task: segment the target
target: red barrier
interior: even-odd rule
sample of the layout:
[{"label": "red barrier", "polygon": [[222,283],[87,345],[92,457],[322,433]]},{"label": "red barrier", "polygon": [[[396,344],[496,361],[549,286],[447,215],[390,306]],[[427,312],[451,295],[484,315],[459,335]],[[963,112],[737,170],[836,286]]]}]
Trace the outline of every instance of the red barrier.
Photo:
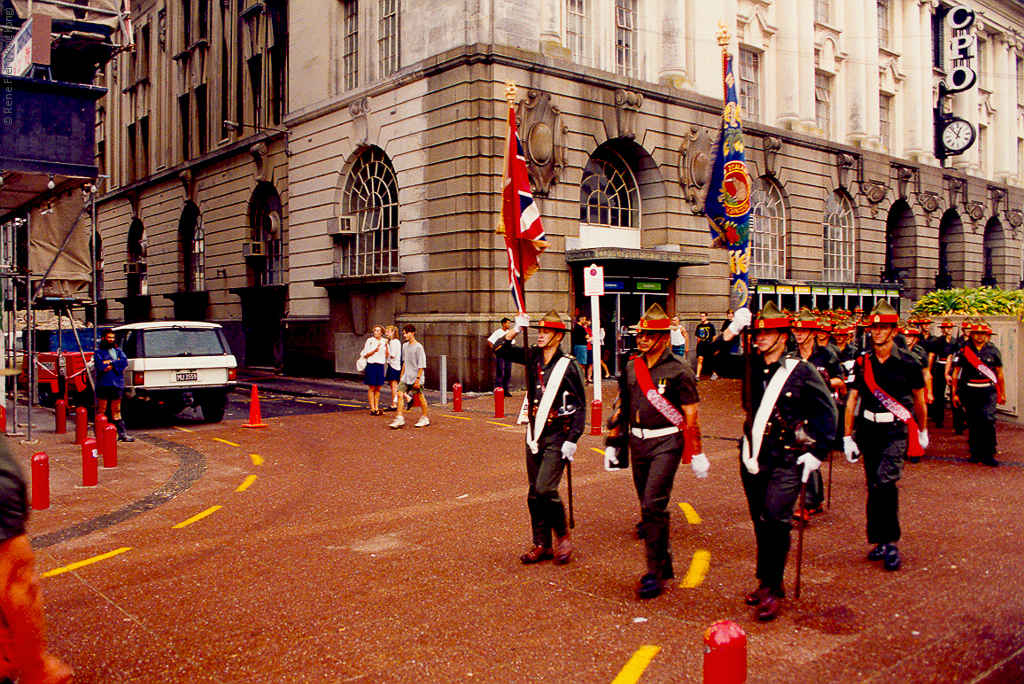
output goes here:
[{"label": "red barrier", "polygon": [[88,437],[88,417],[86,407],[78,407],[75,412],[75,428],[76,432],[75,443],[80,445],[83,444]]},{"label": "red barrier", "polygon": [[55,406],[55,434],[65,434],[67,430],[67,402],[62,399],[56,401]]},{"label": "red barrier", "polygon": [[598,399],[594,399],[591,404],[591,435],[601,436],[602,432],[602,402]]},{"label": "red barrier", "polygon": [[7,425],[6,408],[0,404],[0,430],[3,434],[7,434]]},{"label": "red barrier", "polygon": [[257,386],[253,384],[251,393],[250,412],[249,422],[243,425],[244,428],[266,428],[270,426],[263,422],[262,423]]},{"label": "red barrier", "polygon": [[102,439],[103,443],[103,468],[116,468],[118,464],[117,441],[117,429],[115,425],[107,425],[104,430]]},{"label": "red barrier", "polygon": [[82,486],[89,487],[98,485],[98,454],[96,446],[96,440],[90,437],[84,440],[81,447],[82,459]]},{"label": "red barrier", "polygon": [[504,391],[501,387],[494,389],[494,418],[504,418]]},{"label": "red barrier", "polygon": [[746,636],[741,627],[733,621],[724,620],[714,624],[707,629],[704,635],[705,645],[703,667],[703,684],[743,684],[747,677]]},{"label": "red barrier", "polygon": [[100,415],[96,417],[94,427],[94,436],[97,443],[97,449],[100,455],[104,454],[105,444],[105,431],[109,424],[108,420],[105,415]]},{"label": "red barrier", "polygon": [[44,510],[49,508],[49,466],[48,457],[45,452],[36,452],[31,459],[31,482],[32,500],[31,505],[34,510]]},{"label": "red barrier", "polygon": [[462,412],[462,385],[459,383],[455,383],[453,386],[453,412]]}]

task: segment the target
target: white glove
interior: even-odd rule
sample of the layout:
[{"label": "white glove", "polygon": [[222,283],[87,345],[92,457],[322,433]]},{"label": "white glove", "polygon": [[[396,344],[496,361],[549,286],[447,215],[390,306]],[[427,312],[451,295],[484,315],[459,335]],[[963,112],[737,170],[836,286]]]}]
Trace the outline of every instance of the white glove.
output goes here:
[{"label": "white glove", "polygon": [[821,466],[822,461],[810,453],[805,453],[797,458],[797,464],[803,464],[803,469],[801,478],[801,482],[806,483],[808,480],[810,474]]},{"label": "white glove", "polygon": [[615,447],[607,446],[604,452],[604,464],[605,470],[610,472],[618,469],[617,467],[619,463],[618,456],[618,449]]},{"label": "white glove", "polygon": [[691,457],[691,467],[697,479],[707,478],[710,466],[710,463],[705,453],[702,452]]},{"label": "white glove", "polygon": [[521,332],[524,329],[529,327],[530,319],[529,314],[520,314],[515,317],[514,331],[517,333]]},{"label": "white glove", "polygon": [[577,444],[569,441],[565,441],[562,445],[561,452],[562,450],[562,458],[567,461],[571,463],[573,461],[573,457],[577,449]]},{"label": "white glove", "polygon": [[850,463],[854,463],[859,459],[860,453],[859,447],[857,445],[853,440],[852,436],[844,436],[843,440],[844,450],[846,458]]},{"label": "white glove", "polygon": [[752,315],[750,311],[747,307],[740,307],[734,314],[733,319],[727,328],[728,331],[735,336],[739,335],[742,331],[744,329],[750,325],[752,319]]},{"label": "white glove", "polygon": [[920,445],[922,449],[926,449],[929,445],[929,436],[926,428],[918,431],[918,437]]}]

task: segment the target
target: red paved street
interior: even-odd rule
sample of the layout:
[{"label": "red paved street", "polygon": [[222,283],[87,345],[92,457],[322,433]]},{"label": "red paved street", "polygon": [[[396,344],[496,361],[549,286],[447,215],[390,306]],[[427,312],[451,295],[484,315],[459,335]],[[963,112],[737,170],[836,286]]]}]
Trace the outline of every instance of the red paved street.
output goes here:
[{"label": "red paved street", "polygon": [[[363,410],[266,419],[270,429],[247,430],[240,421],[148,429],[135,444],[121,445],[119,468],[101,471],[99,488],[77,488],[79,451],[69,436],[53,436],[40,418],[39,445],[14,444],[27,473],[30,453],[44,447],[52,457],[52,506],[31,519],[41,573],[55,573],[43,579],[52,648],[77,670],[80,682],[613,682],[633,654],[646,645],[659,649],[640,676],[616,681],[701,682],[704,628],[722,618],[737,620],[748,636],[749,682],[1020,682],[1024,654],[1022,566],[1024,431],[1000,424],[1001,468],[965,464],[965,438],[934,429],[928,458],[908,467],[901,485],[904,567],[893,574],[864,559],[864,478],[859,466],[835,463],[831,511],[815,517],[806,533],[801,599],[786,599],[782,615],[774,623],[756,623],[741,599],[753,586],[753,535],[739,481],[735,443],[740,427],[738,388],[734,381],[703,381],[701,411],[712,476],[698,483],[686,467],[679,472],[673,499],[672,540],[678,580],[661,598],[641,603],[633,592],[643,568],[642,546],[631,534],[639,512],[629,475],[603,471],[599,437],[584,436],[573,470],[576,559],[567,566],[522,566],[517,558],[529,543],[522,428],[492,417],[492,397],[467,398],[462,415],[436,406],[427,429],[388,430],[391,414],[375,418]],[[699,568],[700,551],[711,555],[706,575]],[[347,409],[362,402],[324,398]],[[696,515],[689,522],[678,504],[688,504]]]}]

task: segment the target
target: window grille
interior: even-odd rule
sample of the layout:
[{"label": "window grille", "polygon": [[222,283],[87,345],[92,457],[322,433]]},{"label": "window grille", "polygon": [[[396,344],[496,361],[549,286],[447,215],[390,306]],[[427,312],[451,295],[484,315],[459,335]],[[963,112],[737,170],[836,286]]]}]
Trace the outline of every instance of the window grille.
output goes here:
[{"label": "window grille", "polygon": [[374,147],[364,152],[355,164],[350,174],[343,200],[344,212],[355,220],[355,235],[342,245],[339,276],[357,276],[399,273],[398,228],[399,224],[398,211],[399,207],[397,178],[390,162],[382,150]]},{"label": "window grille", "polygon": [[823,273],[825,282],[852,282],[854,278],[854,232],[852,207],[846,196],[837,192],[829,194],[825,201],[823,227],[823,258],[824,264]]},{"label": "window grille", "polygon": [[750,244],[750,277],[769,279],[781,279],[786,277],[786,225],[787,221],[782,193],[778,185],[770,180],[762,178],[755,181],[751,199]]}]

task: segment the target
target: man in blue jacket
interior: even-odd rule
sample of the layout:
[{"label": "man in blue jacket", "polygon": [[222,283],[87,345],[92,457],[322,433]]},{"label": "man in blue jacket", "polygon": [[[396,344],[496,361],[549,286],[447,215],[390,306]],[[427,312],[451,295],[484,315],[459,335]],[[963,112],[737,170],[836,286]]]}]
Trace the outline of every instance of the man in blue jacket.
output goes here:
[{"label": "man in blue jacket", "polygon": [[117,347],[115,335],[112,330],[105,330],[99,348],[95,351],[93,359],[96,371],[97,416],[105,415],[109,403],[112,423],[116,427],[119,441],[131,443],[135,439],[127,433],[120,409],[124,386],[124,371],[129,363],[124,352]]}]

